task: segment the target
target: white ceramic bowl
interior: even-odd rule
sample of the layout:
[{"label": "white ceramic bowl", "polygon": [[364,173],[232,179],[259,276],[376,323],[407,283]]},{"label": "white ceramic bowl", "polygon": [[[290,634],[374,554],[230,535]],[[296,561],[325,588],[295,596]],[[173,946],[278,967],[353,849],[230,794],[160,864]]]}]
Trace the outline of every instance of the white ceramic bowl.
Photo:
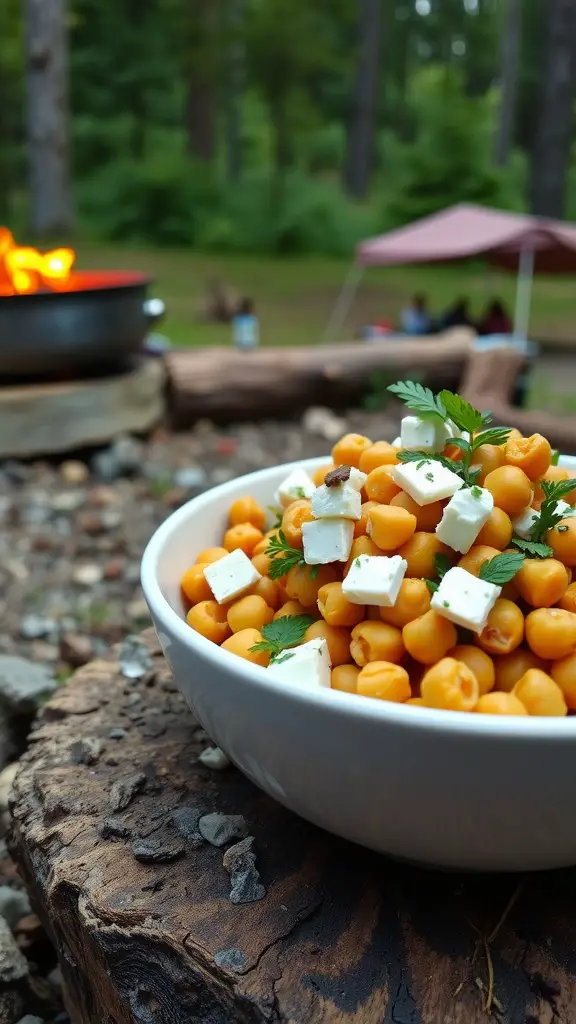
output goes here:
[{"label": "white ceramic bowl", "polygon": [[[284,465],[232,480],[192,500],[168,518],[151,539],[142,562],[142,585],[164,653],[188,702],[207,732],[248,778],[287,807],[325,829],[383,853],[439,867],[487,870],[526,870],[576,865],[576,815],[572,812],[576,771],[576,718],[504,718],[409,707],[320,688],[313,692],[272,682],[265,670],[218,648],[186,625],[179,593],[179,578],[203,548],[221,543],[230,504],[239,496],[250,494],[265,506],[291,466]],[[315,459],[303,464],[309,471],[329,460]]]}]

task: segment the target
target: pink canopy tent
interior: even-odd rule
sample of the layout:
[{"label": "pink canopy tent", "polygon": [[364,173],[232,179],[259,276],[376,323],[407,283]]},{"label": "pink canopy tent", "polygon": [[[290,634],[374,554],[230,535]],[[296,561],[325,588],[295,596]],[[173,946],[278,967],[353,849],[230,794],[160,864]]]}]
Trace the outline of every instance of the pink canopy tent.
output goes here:
[{"label": "pink canopy tent", "polygon": [[525,339],[527,335],[533,274],[538,272],[557,274],[576,273],[576,224],[572,224],[466,204],[458,204],[443,211],[359,244],[356,251],[356,257],[333,313],[327,333],[333,335],[342,325],[353,300],[363,269],[368,266],[386,266],[406,264],[458,261],[473,258],[481,258],[493,265],[516,271],[518,275],[514,334]]}]

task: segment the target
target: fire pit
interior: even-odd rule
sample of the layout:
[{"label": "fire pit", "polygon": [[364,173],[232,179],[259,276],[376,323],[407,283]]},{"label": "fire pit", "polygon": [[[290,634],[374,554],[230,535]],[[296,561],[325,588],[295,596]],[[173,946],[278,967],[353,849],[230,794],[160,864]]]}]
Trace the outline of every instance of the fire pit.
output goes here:
[{"label": "fire pit", "polygon": [[73,249],[59,249],[43,254],[33,248],[16,246],[11,233],[0,227],[0,380],[10,380],[27,377],[59,379],[94,373],[104,374],[122,369],[140,348],[153,316],[147,302],[148,277],[137,272],[110,271],[74,272],[72,268],[75,256]]}]

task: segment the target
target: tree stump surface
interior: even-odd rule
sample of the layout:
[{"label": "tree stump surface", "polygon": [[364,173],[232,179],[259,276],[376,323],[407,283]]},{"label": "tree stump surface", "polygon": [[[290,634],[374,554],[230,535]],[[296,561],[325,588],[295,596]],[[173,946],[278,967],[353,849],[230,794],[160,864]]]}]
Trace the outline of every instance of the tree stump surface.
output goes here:
[{"label": "tree stump surface", "polygon": [[[130,681],[120,674],[116,655],[87,665],[44,706],[14,785],[12,846],[37,910],[58,948],[73,1024],[412,1024],[479,1024],[494,1020],[511,1024],[570,1024],[576,1003],[576,872],[568,871],[520,877],[438,873],[397,863],[326,834],[295,816],[256,789],[233,767],[216,773],[196,760],[207,740],[176,689],[153,635],[145,634],[154,664],[142,679]],[[195,827],[198,815],[216,811],[244,816],[266,895],[256,902],[233,904],[222,849],[201,840]],[[142,863],[143,850],[166,859],[162,862]],[[493,967],[492,1016],[485,1010]]]}]

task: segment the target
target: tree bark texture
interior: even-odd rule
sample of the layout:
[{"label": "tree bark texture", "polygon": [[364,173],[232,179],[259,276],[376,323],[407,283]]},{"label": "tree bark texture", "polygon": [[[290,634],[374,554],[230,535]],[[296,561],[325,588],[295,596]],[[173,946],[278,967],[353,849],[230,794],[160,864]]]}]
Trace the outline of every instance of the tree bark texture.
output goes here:
[{"label": "tree bark texture", "polygon": [[189,57],[188,82],[185,117],[189,153],[200,161],[211,162],[215,154],[216,110],[216,103],[214,37],[216,14],[216,10],[212,0],[200,0],[200,2],[190,4],[190,18],[193,22],[193,43]]},{"label": "tree bark texture", "polygon": [[30,229],[34,236],[42,236],[71,230],[73,221],[72,199],[70,181],[68,66],[68,44],[66,24],[66,0],[25,0],[28,157],[30,174]]},{"label": "tree bark texture", "polygon": [[[289,813],[231,768],[214,773],[197,762],[203,736],[171,679],[153,636],[147,637],[154,665],[143,679],[129,682],[119,672],[116,657],[87,665],[44,707],[14,785],[12,847],[36,908],[57,946],[72,1024],[478,1024],[571,1023],[576,997],[575,872],[543,873],[525,877],[437,873],[399,864],[333,837]],[[255,842],[256,863],[267,893],[259,902],[232,905],[222,851],[175,824],[213,811],[242,815]],[[165,851],[165,861],[143,863],[134,854],[144,843]],[[495,977],[493,1015],[488,1014],[488,950]]]},{"label": "tree bark texture", "polygon": [[226,125],[226,162],[228,181],[235,182],[241,177],[243,157],[242,136],[242,102],[245,84],[245,48],[242,37],[242,32],[244,17],[244,0],[228,0],[227,8],[229,40],[228,45],[226,103],[225,117]]},{"label": "tree bark texture", "polygon": [[495,163],[499,166],[506,166],[514,141],[514,136],[519,63],[519,56],[521,28],[522,0],[507,0],[505,21],[502,39],[500,77],[500,103],[494,155]]},{"label": "tree bark texture", "polygon": [[573,119],[573,104],[576,79],[576,3],[572,0],[548,0],[545,16],[546,29],[545,58],[541,82],[538,121],[533,153],[531,191],[531,208],[533,214],[562,219],[564,212],[566,175],[569,166]]},{"label": "tree bark texture", "polygon": [[378,77],[381,9],[381,0],[358,0],[358,55],[352,107],[348,126],[346,162],[344,171],[345,187],[352,196],[360,199],[365,196],[369,183],[372,170],[377,81]]}]

